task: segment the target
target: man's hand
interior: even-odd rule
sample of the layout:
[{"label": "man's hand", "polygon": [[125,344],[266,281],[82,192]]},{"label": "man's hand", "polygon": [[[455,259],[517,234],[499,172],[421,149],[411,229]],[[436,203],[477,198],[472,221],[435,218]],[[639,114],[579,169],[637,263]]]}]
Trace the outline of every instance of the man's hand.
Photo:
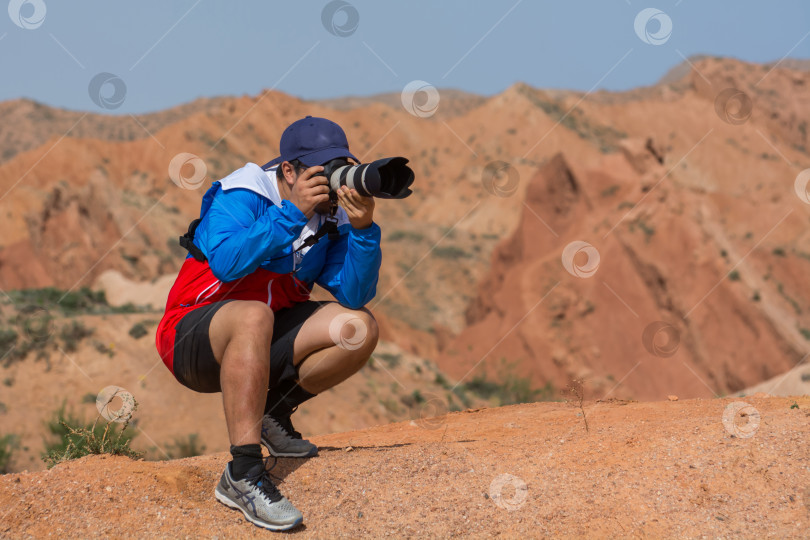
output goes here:
[{"label": "man's hand", "polygon": [[373,211],[375,206],[374,197],[365,197],[361,195],[354,189],[350,189],[346,186],[341,186],[337,193],[339,205],[343,207],[347,214],[351,225],[356,229],[364,229],[371,226],[373,219]]},{"label": "man's hand", "polygon": [[325,169],[321,166],[315,166],[307,169],[299,175],[292,188],[289,200],[309,219],[314,214],[316,206],[329,201],[329,194],[328,179],[324,176],[313,176],[321,172]]}]

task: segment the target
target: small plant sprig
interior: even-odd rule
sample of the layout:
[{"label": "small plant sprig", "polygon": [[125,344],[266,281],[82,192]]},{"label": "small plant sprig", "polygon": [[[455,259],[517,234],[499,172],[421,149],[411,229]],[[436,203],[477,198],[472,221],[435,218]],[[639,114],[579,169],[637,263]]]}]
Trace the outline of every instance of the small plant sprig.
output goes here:
[{"label": "small plant sprig", "polygon": [[[132,398],[132,406],[118,430],[115,425],[121,417],[115,417],[106,421],[102,432],[98,421],[103,417],[100,413],[91,426],[70,425],[61,414],[58,423],[67,430],[62,437],[67,443],[64,448],[55,448],[46,453],[43,458],[49,469],[59,463],[88,455],[97,454],[121,455],[136,459],[140,458],[144,453],[133,450],[130,446],[132,435],[126,432],[134,412],[137,408],[137,401]],[[117,395],[112,394],[102,409],[103,411]]]},{"label": "small plant sprig", "polygon": [[583,405],[585,392],[583,379],[573,379],[568,386],[568,392],[576,398],[576,404],[579,408],[582,414],[585,426],[586,432],[589,433],[589,425]]}]

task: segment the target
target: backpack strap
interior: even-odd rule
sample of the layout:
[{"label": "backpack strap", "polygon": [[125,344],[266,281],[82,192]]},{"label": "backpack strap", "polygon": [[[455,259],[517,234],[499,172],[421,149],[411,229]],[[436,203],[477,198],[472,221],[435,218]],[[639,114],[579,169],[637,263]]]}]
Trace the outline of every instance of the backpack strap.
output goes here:
[{"label": "backpack strap", "polygon": [[187,231],[184,235],[179,237],[179,244],[189,252],[197,261],[206,262],[207,258],[205,255],[193,242],[196,229],[201,221],[201,218],[197,218],[190,223]]}]

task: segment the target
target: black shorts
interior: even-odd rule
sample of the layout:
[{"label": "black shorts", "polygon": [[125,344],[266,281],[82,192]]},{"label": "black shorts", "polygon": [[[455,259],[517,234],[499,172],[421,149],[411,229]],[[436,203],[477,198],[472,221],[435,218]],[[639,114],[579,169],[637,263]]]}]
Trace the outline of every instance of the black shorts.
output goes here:
[{"label": "black shorts", "polygon": [[[176,332],[174,350],[173,371],[176,379],[186,387],[201,393],[211,393],[220,392],[220,366],[214,357],[209,338],[209,326],[214,315],[223,305],[234,300],[226,300],[195,309],[183,317],[175,328]],[[293,363],[295,339],[303,324],[320,306],[329,302],[304,301],[289,308],[284,308],[274,313],[274,329],[271,342],[269,387],[274,388],[280,380],[289,378],[297,379],[297,369]]]}]

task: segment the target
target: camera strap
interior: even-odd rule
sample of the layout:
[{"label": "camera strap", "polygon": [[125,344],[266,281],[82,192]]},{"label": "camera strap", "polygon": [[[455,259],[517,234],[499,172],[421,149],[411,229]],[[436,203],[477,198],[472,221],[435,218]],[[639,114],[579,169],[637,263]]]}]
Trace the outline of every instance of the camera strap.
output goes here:
[{"label": "camera strap", "polygon": [[203,262],[207,261],[207,257],[205,255],[193,242],[196,230],[202,218],[197,218],[190,223],[188,230],[184,235],[179,237],[179,244],[184,248],[198,261]]},{"label": "camera strap", "polygon": [[304,242],[293,252],[297,252],[303,249],[311,246],[317,243],[323,236],[328,235],[329,240],[338,240],[339,234],[336,215],[338,207],[337,198],[337,194],[333,191],[329,193],[330,199],[330,215],[314,234],[306,238]]}]

